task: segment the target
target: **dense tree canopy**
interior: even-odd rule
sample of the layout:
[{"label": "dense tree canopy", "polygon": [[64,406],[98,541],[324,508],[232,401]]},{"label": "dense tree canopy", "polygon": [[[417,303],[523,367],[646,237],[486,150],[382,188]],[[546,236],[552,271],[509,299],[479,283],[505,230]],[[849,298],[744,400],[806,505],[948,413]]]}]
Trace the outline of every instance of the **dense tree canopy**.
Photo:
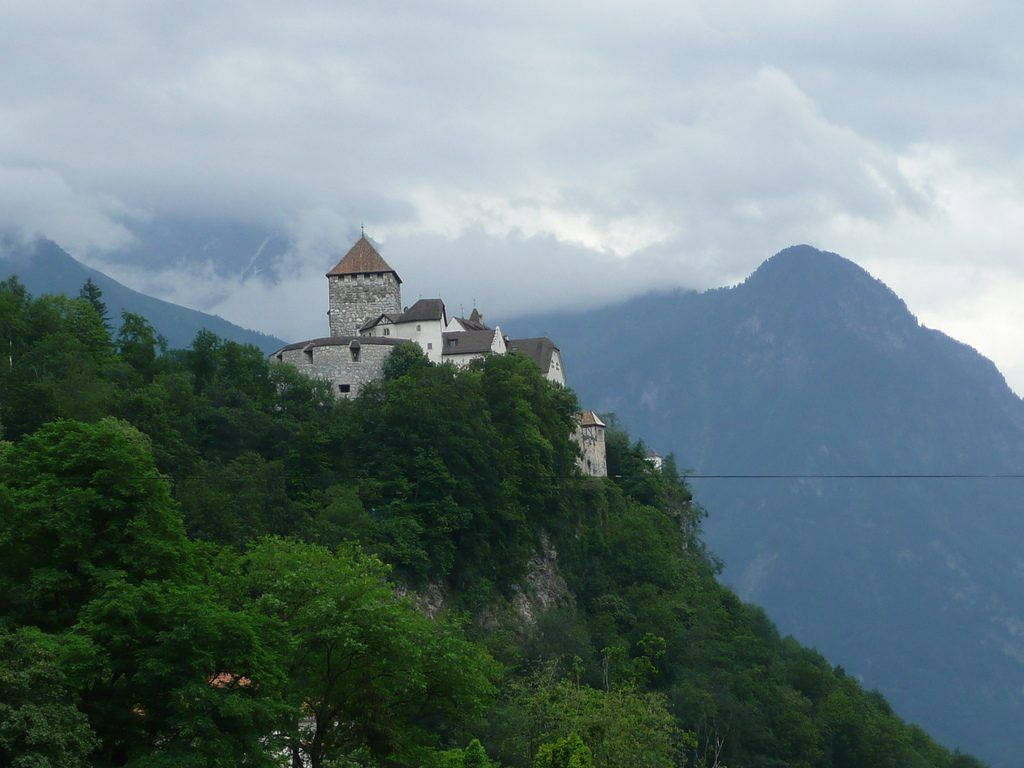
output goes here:
[{"label": "dense tree canopy", "polygon": [[609,431],[607,480],[580,476],[571,435],[577,406],[573,392],[548,383],[530,361],[514,355],[490,357],[462,369],[430,363],[414,349],[396,348],[384,377],[349,402],[285,365],[270,365],[259,351],[200,332],[190,349],[166,351],[144,318],[127,314],[111,338],[92,292],[82,299],[32,298],[12,280],[0,285],[0,419],[6,440],[0,447],[0,762],[22,766],[434,766],[438,768],[672,766],[971,766],[973,759],[946,751],[813,651],[779,635],[763,613],[716,583],[716,565],[699,540],[702,515],[670,459],[659,471],[621,430]]}]

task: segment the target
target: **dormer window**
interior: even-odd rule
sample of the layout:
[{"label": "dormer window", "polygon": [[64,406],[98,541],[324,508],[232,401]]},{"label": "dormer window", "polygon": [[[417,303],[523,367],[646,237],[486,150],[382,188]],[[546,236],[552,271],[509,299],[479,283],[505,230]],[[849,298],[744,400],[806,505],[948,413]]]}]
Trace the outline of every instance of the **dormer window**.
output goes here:
[{"label": "dormer window", "polygon": [[390,334],[390,328],[385,327],[383,330],[383,335],[385,336],[389,336]]},{"label": "dormer window", "polygon": [[458,343],[458,340],[454,338],[448,340],[448,347],[451,349],[456,348]]}]

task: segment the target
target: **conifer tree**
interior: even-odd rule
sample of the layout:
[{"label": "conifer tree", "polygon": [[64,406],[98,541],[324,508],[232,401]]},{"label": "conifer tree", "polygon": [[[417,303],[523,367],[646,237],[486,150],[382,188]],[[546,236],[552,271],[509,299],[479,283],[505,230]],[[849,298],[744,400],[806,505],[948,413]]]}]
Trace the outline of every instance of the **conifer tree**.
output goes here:
[{"label": "conifer tree", "polygon": [[85,282],[79,292],[79,297],[89,302],[96,310],[103,322],[103,324],[109,331],[109,319],[106,305],[102,300],[102,292],[90,276]]}]

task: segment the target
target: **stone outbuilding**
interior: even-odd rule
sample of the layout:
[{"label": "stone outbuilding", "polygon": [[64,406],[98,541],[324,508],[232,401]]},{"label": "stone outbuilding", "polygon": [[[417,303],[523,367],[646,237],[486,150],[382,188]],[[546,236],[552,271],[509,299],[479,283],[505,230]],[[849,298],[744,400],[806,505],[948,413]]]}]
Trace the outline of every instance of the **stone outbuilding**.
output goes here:
[{"label": "stone outbuilding", "polygon": [[582,474],[598,477],[607,477],[607,466],[605,437],[606,425],[594,411],[588,410],[580,413],[577,417],[578,425],[574,434],[574,438],[581,448],[581,455],[577,461]]},{"label": "stone outbuilding", "polygon": [[289,363],[310,377],[328,381],[335,395],[354,398],[367,383],[381,378],[383,374],[383,365],[394,347],[411,341],[395,338],[379,338],[347,335],[308,340],[288,345],[272,354],[271,359],[281,363]]}]

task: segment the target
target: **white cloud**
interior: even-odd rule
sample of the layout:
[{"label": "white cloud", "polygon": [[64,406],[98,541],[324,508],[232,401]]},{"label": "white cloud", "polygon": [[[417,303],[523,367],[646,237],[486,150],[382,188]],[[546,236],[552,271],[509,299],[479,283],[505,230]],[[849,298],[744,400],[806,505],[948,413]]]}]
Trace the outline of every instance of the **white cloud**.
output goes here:
[{"label": "white cloud", "polygon": [[125,245],[132,241],[132,233],[120,222],[129,212],[124,204],[106,195],[96,193],[84,194],[77,192],[57,173],[50,169],[5,166],[0,162],[0,230],[29,240],[42,236],[70,244],[77,249],[108,249]]},{"label": "white cloud", "polygon": [[[322,322],[322,268],[364,221],[418,291],[464,302],[488,295],[494,312],[509,313],[567,302],[594,303],[659,285],[704,287],[738,281],[775,250],[800,241],[844,253],[888,281],[921,317],[991,354],[1024,389],[1024,365],[1012,340],[1019,315],[1009,297],[1024,278],[1020,255],[1024,111],[1018,92],[1024,65],[1016,35],[1024,13],[1015,3],[954,1],[922,14],[918,3],[851,4],[790,1],[769,6],[719,2],[610,4],[533,2],[492,7],[460,2],[398,7],[377,2],[219,5],[168,1],[149,3],[8,3],[0,33],[0,228],[48,235],[139,287],[289,337]],[[135,221],[152,217],[234,219],[292,233],[295,244],[279,286],[225,276],[215,265],[180,263],[156,272],[117,260]]]}]

